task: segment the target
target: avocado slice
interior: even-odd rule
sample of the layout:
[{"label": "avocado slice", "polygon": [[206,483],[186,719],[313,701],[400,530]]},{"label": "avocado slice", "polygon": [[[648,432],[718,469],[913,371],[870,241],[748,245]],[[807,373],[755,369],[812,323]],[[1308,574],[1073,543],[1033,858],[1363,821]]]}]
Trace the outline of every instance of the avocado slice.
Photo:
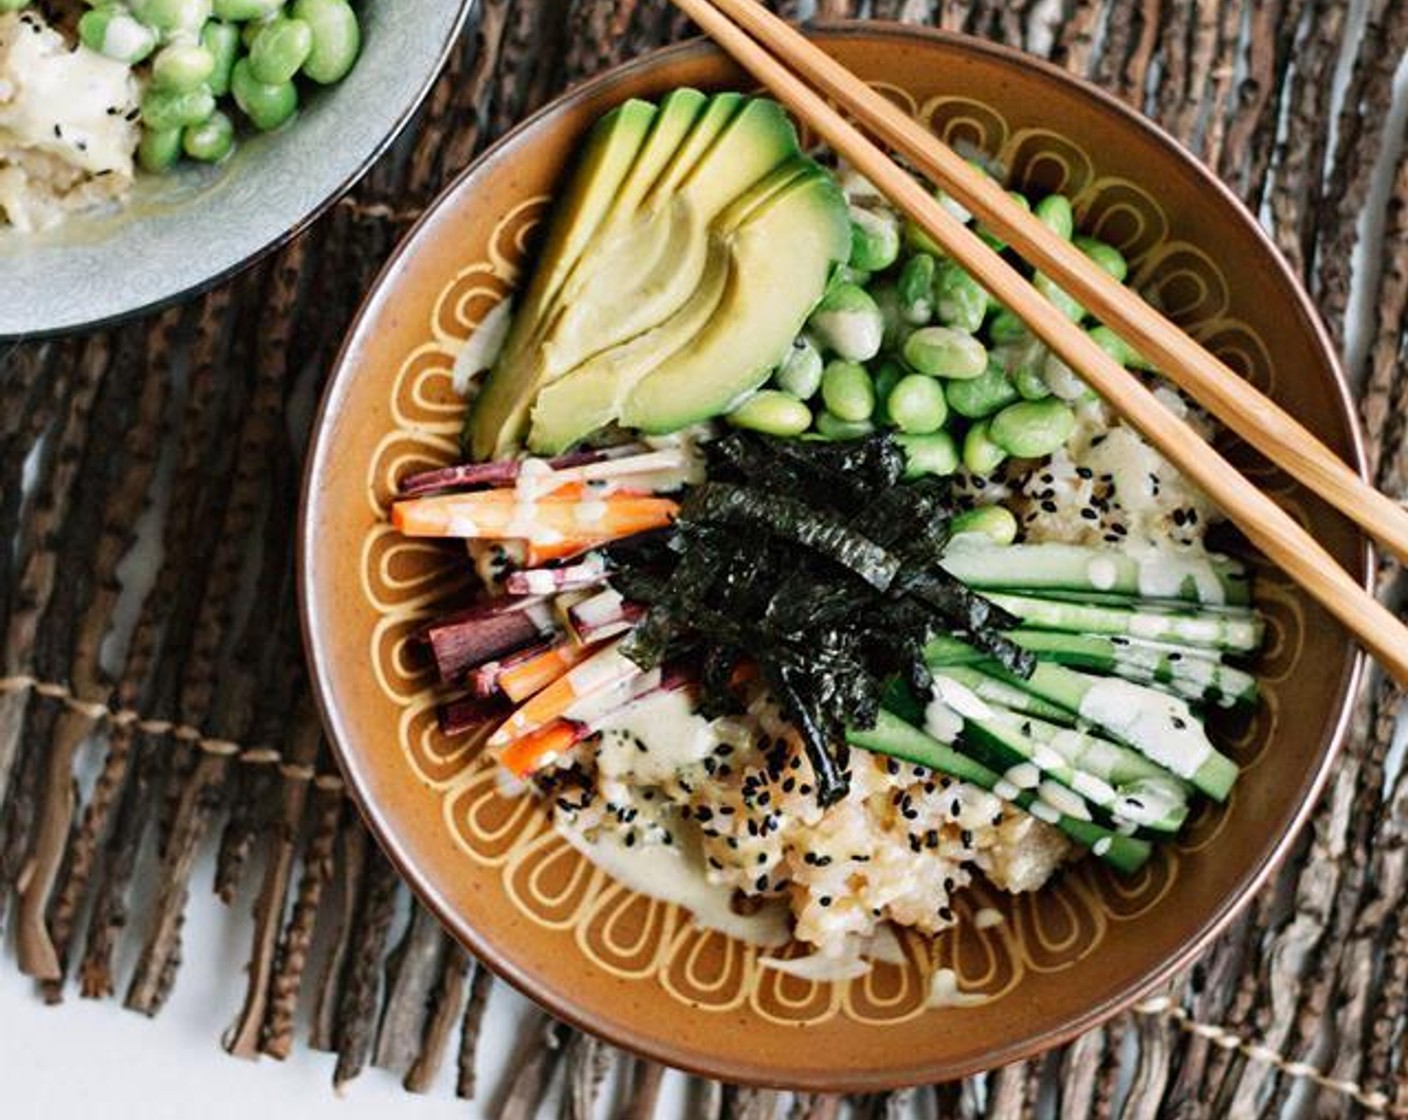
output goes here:
[{"label": "avocado slice", "polygon": [[[701,113],[696,99],[681,96],[672,110],[695,127],[674,124],[652,128],[663,109],[653,115],[644,131],[663,140],[655,146],[641,133],[630,153],[645,163],[639,174],[609,172],[610,198],[589,239],[570,261],[556,259],[553,251],[578,249],[578,238],[553,230],[526,303],[517,316],[506,347],[470,412],[465,440],[476,459],[510,455],[523,438],[532,404],[542,389],[588,360],[659,325],[680,309],[701,284],[708,254],[708,230],[723,209],[779,165],[799,153],[796,133],[781,106],[770,101],[719,94]],[[603,160],[583,162],[568,199],[601,198],[595,183],[582,181],[600,172]],[[667,136],[678,136],[675,155],[666,161],[659,156]],[[581,227],[570,209],[563,220],[575,231]]]},{"label": "avocado slice", "polygon": [[[632,98],[603,116],[591,131],[583,147],[578,166],[566,195],[557,204],[532,282],[518,308],[497,365],[515,368],[534,344],[543,317],[612,208],[619,189],[633,167],[658,112],[654,104]],[[472,414],[480,414],[485,428],[506,422],[514,404],[512,387],[489,378],[476,401]]]},{"label": "avocado slice", "polygon": [[736,232],[733,238],[730,273],[723,298],[706,328],[683,350],[639,381],[627,396],[620,417],[622,425],[652,433],[670,432],[724,413],[766,381],[824,293],[833,265],[848,258],[851,232],[844,195],[831,176],[817,168],[790,185]]},{"label": "avocado slice", "polygon": [[715,315],[728,285],[735,233],[800,177],[812,175],[817,165],[800,155],[784,164],[730,205],[710,230],[707,261],[699,287],[676,312],[658,326],[596,356],[541,390],[533,407],[528,446],[535,454],[557,454],[617,419],[630,389],[642,378],[690,345]]}]

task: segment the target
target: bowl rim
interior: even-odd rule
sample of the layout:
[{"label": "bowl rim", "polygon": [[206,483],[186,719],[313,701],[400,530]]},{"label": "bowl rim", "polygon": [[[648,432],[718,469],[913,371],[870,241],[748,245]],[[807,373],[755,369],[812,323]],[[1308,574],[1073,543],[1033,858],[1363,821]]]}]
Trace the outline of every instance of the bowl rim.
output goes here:
[{"label": "bowl rim", "polygon": [[[766,1064],[734,1065],[714,1060],[704,1048],[643,1041],[629,1030],[594,1024],[587,1012],[542,987],[533,972],[489,951],[466,916],[456,912],[401,846],[395,824],[364,796],[358,762],[343,746],[344,724],[327,701],[331,690],[319,652],[319,621],[309,586],[315,543],[310,515],[327,448],[328,422],[345,387],[346,362],[387,294],[384,286],[416,246],[425,225],[480,167],[513,156],[541,120],[628,78],[677,58],[723,51],[701,36],[655,50],[612,68],[553,99],[486,149],[437,195],[396,247],[367,292],[333,364],[312,426],[298,513],[297,574],[300,621],[316,702],[348,791],[362,818],[398,872],[444,927],[494,973],[556,1017],[625,1050],[693,1074],[762,1087],[841,1093],[870,1092],[957,1079],[1028,1058],[1070,1041],[1128,1009],[1194,961],[1243,910],[1288,855],[1314,809],[1343,746],[1369,659],[1352,640],[1340,671],[1334,720],[1316,766],[1304,777],[1290,823],[1259,862],[1208,916],[1182,947],[1121,991],[1048,1029],[998,1045],[977,1060],[936,1067],[933,1063],[891,1067],[883,1071],[837,1071],[832,1077],[798,1076]],[[1029,67],[1119,117],[1124,126],[1144,132],[1228,205],[1266,251],[1291,294],[1291,303],[1334,373],[1333,386],[1347,429],[1352,469],[1368,481],[1362,425],[1338,353],[1307,292],[1261,224],[1231,189],[1166,131],[1108,92],[1052,63],[1012,47],[952,31],[885,20],[823,21],[807,28],[808,36],[827,41],[852,38],[934,42],[997,59],[1003,65]],[[1374,559],[1373,544],[1360,533],[1359,582],[1371,590]]]},{"label": "bowl rim", "polygon": [[[455,48],[461,42],[467,20],[479,0],[453,0],[459,6],[443,43],[437,51],[431,67],[387,132],[359,163],[298,218],[270,240],[208,277],[136,306],[94,318],[85,318],[69,323],[14,333],[0,332],[0,342],[11,344],[82,335],[132,322],[158,313],[204,294],[223,283],[232,280],[284,247],[309,229],[358,184],[396,142],[419,111],[438,80]],[[445,192],[436,195],[433,205],[439,204]]]}]

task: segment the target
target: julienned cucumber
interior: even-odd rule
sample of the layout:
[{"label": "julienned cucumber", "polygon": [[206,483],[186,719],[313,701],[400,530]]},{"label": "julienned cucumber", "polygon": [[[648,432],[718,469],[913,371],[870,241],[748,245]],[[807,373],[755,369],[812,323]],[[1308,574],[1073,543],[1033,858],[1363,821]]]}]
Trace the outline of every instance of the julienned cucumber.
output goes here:
[{"label": "julienned cucumber", "polygon": [[1245,569],[1236,561],[1220,556],[1187,559],[1159,553],[1144,557],[1059,543],[1025,544],[998,547],[965,543],[951,548],[942,562],[947,571],[977,590],[1000,589],[1085,591],[1129,595],[1147,599],[1169,599],[1208,604],[1245,606],[1250,603],[1250,583]]},{"label": "julienned cucumber", "polygon": [[1001,678],[995,675],[999,670],[984,657],[978,661],[991,668],[991,673],[970,666],[932,660],[925,651],[931,667],[942,668],[943,674],[966,686],[985,702],[1000,705],[1013,711],[1036,717],[1067,726],[1073,726],[1077,719],[1075,713],[1028,690],[1020,683],[1011,683],[1014,679]]},{"label": "julienned cucumber", "polygon": [[[1142,828],[1166,837],[1177,833],[1188,816],[1187,786],[1168,774],[1140,777],[1126,789],[1073,765],[1067,755],[1025,733],[1026,728],[1003,719],[971,692],[939,675],[936,679],[936,692],[953,717],[962,720],[965,748],[981,762],[998,770],[1007,786],[998,792],[1008,796],[1018,789],[1029,789],[1065,814],[1078,819],[1091,819],[1092,810],[1097,821],[1127,832]],[[1106,744],[1112,751],[1129,751],[1114,744]]]},{"label": "julienned cucumber", "polygon": [[[1225,707],[1256,702],[1257,688],[1256,678],[1244,671],[1221,663],[1212,651],[1118,636],[1078,635],[1061,632],[1020,629],[1005,634],[1016,644],[1038,655],[1039,659],[1122,677],[1137,683],[1155,685],[1195,703],[1213,703]],[[940,635],[925,648],[930,665],[992,665],[983,652],[957,639]]]},{"label": "julienned cucumber", "polygon": [[[855,746],[928,767],[995,792],[1002,781],[1001,775],[887,711],[882,710],[873,729],[848,731],[847,740]],[[1126,873],[1135,872],[1147,862],[1152,850],[1148,841],[1119,834],[1094,823],[1070,818],[1043,802],[1035,815],[1045,819],[1109,864]],[[1030,790],[1019,790],[1012,803],[1029,810],[1040,801]]]},{"label": "julienned cucumber", "polygon": [[1215,749],[1199,719],[1184,700],[1120,678],[1095,677],[1048,662],[1040,662],[1031,676],[1024,680],[1003,675],[1008,681],[1066,709],[1083,723],[1097,728],[1106,735],[1141,752],[1149,760],[1193,784],[1197,789],[1220,802],[1226,799],[1239,773],[1236,764]]},{"label": "julienned cucumber", "polygon": [[1227,610],[1207,609],[1195,612],[1163,609],[1145,604],[1134,610],[1047,600],[1033,596],[989,591],[984,596],[1018,618],[1030,628],[1080,634],[1117,635],[1239,653],[1249,653],[1259,648],[1264,634],[1264,622],[1257,614],[1239,609]]}]

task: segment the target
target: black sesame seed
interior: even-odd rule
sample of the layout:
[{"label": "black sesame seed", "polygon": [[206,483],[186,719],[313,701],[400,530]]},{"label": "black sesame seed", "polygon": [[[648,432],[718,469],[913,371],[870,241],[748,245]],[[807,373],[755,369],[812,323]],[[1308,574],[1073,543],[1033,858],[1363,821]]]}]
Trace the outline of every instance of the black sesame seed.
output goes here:
[{"label": "black sesame seed", "polygon": [[824,895],[819,897],[818,902],[823,907],[829,907],[832,903],[832,897]]}]

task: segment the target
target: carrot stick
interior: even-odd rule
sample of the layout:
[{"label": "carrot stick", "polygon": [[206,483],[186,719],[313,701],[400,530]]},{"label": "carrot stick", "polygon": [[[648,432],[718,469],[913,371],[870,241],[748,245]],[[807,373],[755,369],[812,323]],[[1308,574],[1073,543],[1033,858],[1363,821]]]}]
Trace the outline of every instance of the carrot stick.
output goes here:
[{"label": "carrot stick", "polygon": [[449,494],[398,502],[391,516],[396,529],[411,536],[479,539],[519,538],[540,544],[556,544],[566,539],[599,536],[613,539],[669,525],[678,511],[678,502],[665,498],[612,495],[603,499],[575,498],[556,493],[536,500],[523,500],[514,490],[496,490],[459,494]]},{"label": "carrot stick", "polygon": [[571,669],[599,651],[600,646],[580,646],[573,642],[563,642],[519,664],[504,668],[498,678],[498,687],[513,703],[522,703],[563,676]]},{"label": "carrot stick", "polygon": [[588,728],[583,724],[567,720],[557,720],[508,743],[498,754],[499,763],[517,777],[525,778],[556,758],[566,753],[588,734]]},{"label": "carrot stick", "polygon": [[594,651],[591,657],[577,665],[526,701],[488,740],[489,747],[500,747],[515,739],[532,732],[568,714],[575,705],[586,697],[630,680],[641,673],[640,668],[620,652],[621,640]]},{"label": "carrot stick", "polygon": [[530,567],[537,568],[551,562],[569,559],[611,542],[615,538],[609,537],[592,536],[592,537],[569,538],[550,543],[525,542],[524,563]]}]

